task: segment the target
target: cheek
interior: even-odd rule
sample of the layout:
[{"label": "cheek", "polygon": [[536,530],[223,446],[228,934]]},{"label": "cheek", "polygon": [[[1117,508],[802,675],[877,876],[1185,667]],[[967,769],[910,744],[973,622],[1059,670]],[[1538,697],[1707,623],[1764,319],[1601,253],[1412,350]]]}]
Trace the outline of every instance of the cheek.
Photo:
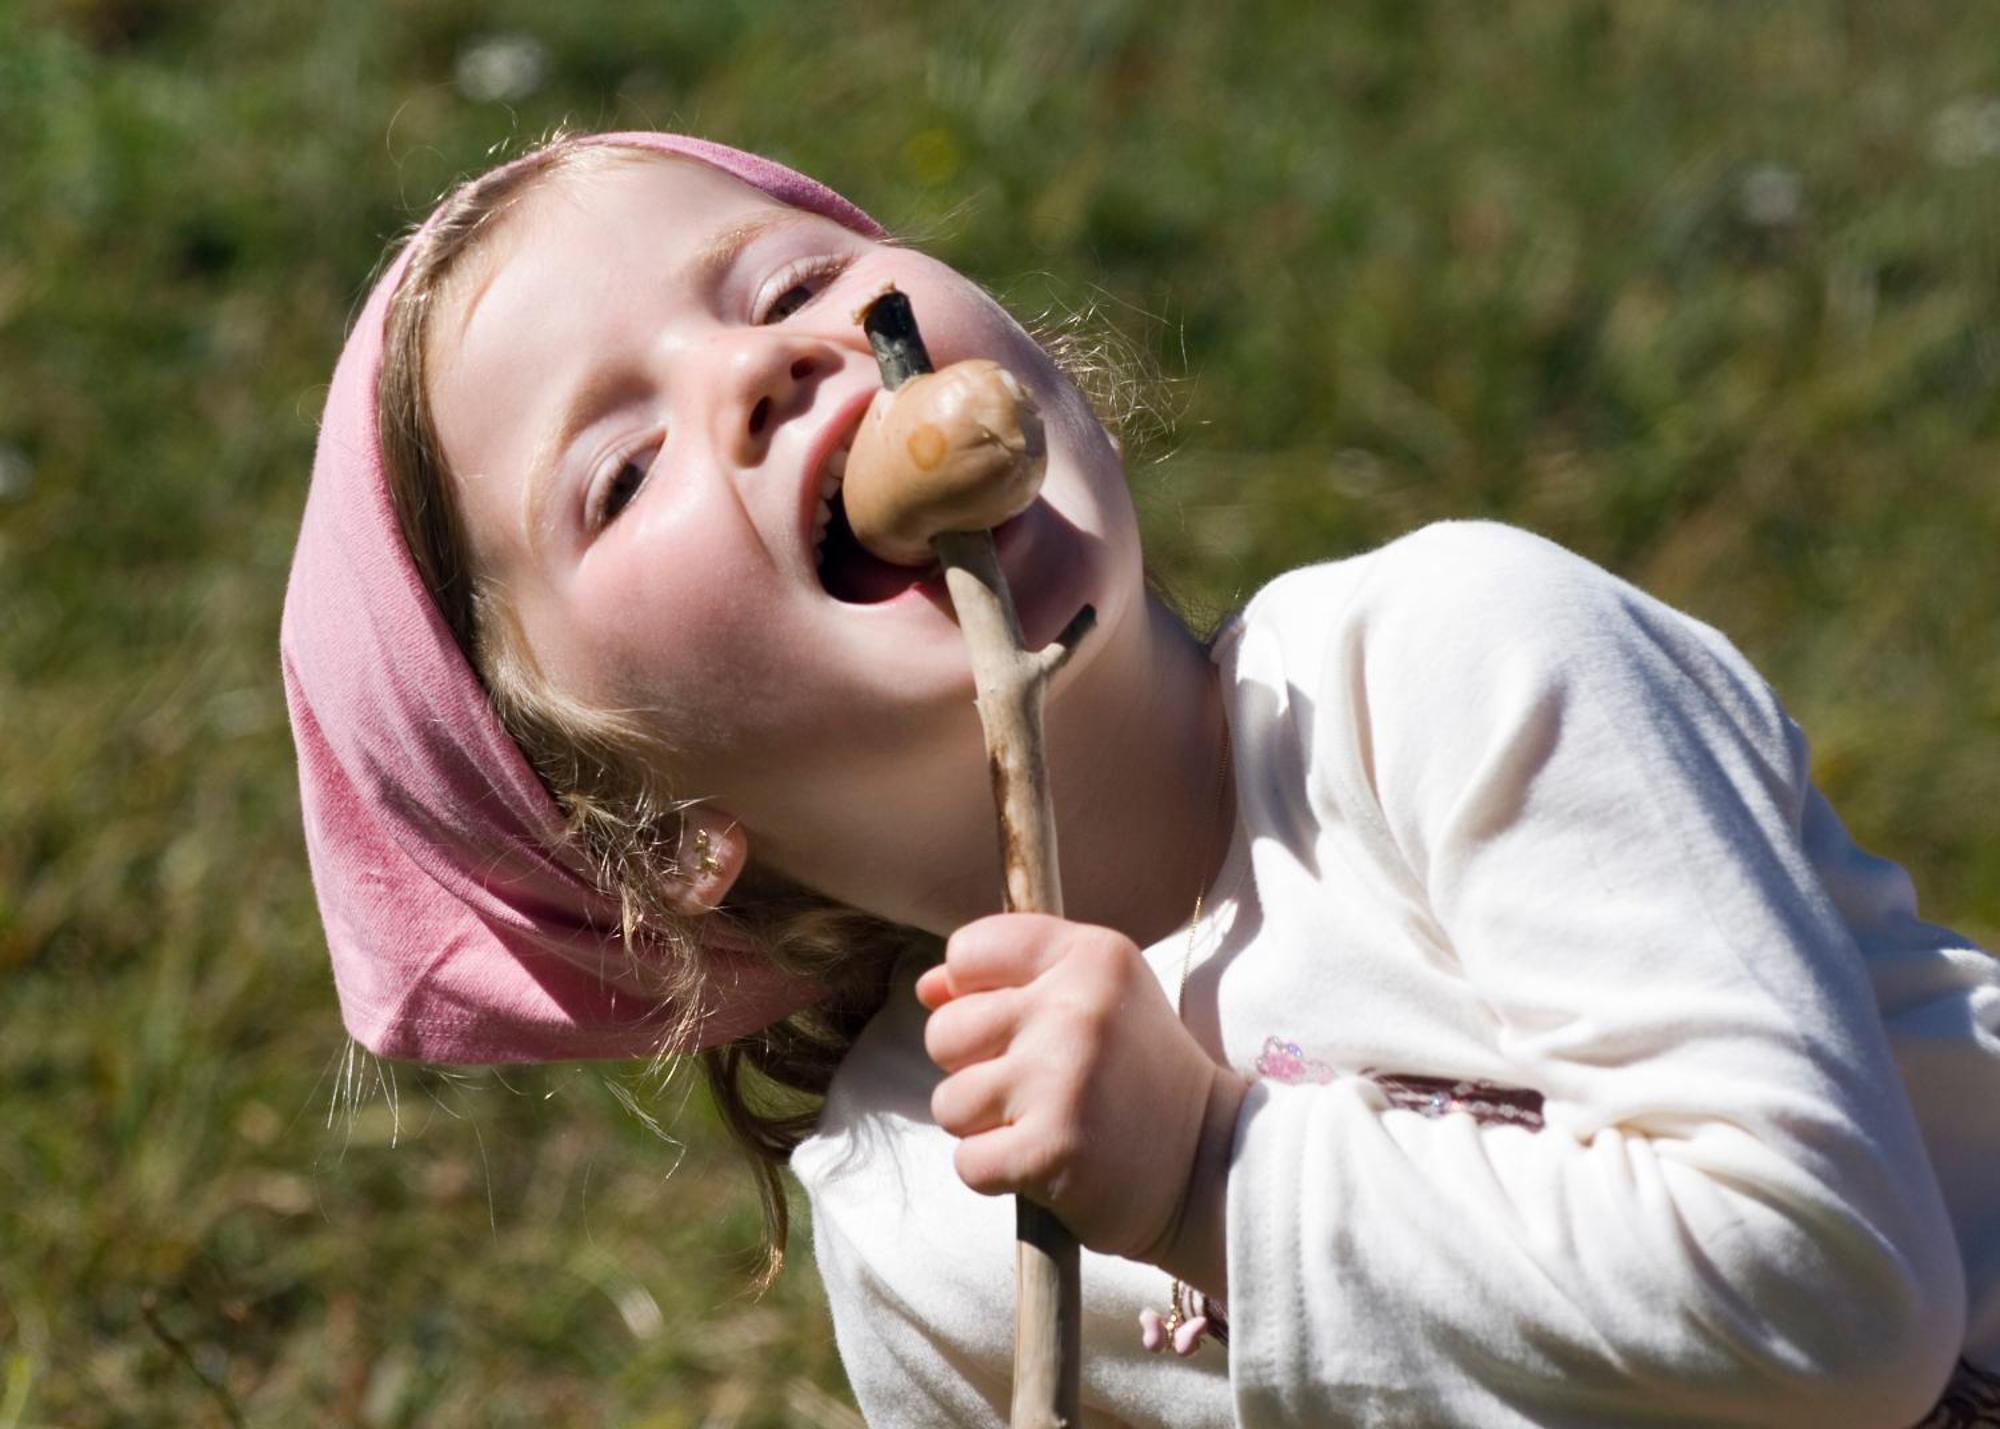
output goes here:
[{"label": "cheek", "polygon": [[649,572],[633,585],[589,602],[592,618],[573,649],[577,687],[602,706],[651,711],[676,725],[714,726],[716,711],[754,698],[761,684],[759,665],[770,644],[770,628],[759,603],[693,566]]},{"label": "cheek", "polygon": [[600,707],[646,711],[672,725],[711,725],[716,707],[751,697],[760,682],[759,666],[773,658],[782,625],[776,583],[735,512],[715,502],[659,502],[653,510],[633,509],[603,536],[563,589],[552,591],[533,638],[548,675],[580,699]]},{"label": "cheek", "polygon": [[993,300],[984,290],[941,261],[911,250],[888,250],[878,268],[858,273],[862,287],[871,292],[890,280],[908,294],[932,358],[939,367],[968,356],[995,358],[1036,388],[1038,397],[1046,383],[1061,380],[1043,351],[1002,306]]}]

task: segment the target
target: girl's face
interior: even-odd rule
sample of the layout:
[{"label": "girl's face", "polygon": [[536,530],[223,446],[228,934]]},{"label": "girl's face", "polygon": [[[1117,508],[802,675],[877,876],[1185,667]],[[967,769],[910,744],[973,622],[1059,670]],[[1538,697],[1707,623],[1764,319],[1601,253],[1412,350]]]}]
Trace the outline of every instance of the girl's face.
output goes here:
[{"label": "girl's face", "polygon": [[974,285],[941,263],[787,206],[698,161],[640,159],[560,174],[535,187],[451,286],[431,328],[432,408],[449,467],[458,483],[475,569],[496,583],[547,678],[591,705],[641,714],[667,742],[676,792],[705,799],[744,824],[753,857],[835,896],[866,904],[870,839],[893,820],[945,834],[937,804],[971,775],[982,794],[985,774],[966,654],[937,581],[870,587],[868,601],[830,595],[815,552],[815,517],[828,464],[850,441],[881,379],[854,314],[890,281],[909,295],[936,364],[987,356],[1013,370],[1042,406],[1050,457],[1041,498],[997,538],[1030,646],[1045,644],[1086,601],[1098,609],[1099,629],[1065,673],[1057,693],[1144,608],[1137,532],[1117,453],[1082,399],[1029,337]]}]

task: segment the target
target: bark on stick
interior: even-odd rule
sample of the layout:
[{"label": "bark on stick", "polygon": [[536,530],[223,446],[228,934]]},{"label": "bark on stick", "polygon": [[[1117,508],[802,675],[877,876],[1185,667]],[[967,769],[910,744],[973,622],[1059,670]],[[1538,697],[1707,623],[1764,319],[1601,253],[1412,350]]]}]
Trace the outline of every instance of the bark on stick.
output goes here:
[{"label": "bark on stick", "polygon": [[[999,821],[1006,909],[1062,914],[1053,805],[1044,750],[1042,712],[1047,682],[1095,620],[1092,608],[1085,606],[1052,645],[1041,651],[1027,651],[990,531],[942,533],[933,541],[971,661]],[[1017,1307],[1011,1429],[1055,1429],[1080,1422],[1081,1309],[1079,1254],[1075,1240],[1053,1214],[1026,1198],[1017,1198]],[[889,389],[932,369],[907,298],[892,288],[870,304],[861,317]]]}]

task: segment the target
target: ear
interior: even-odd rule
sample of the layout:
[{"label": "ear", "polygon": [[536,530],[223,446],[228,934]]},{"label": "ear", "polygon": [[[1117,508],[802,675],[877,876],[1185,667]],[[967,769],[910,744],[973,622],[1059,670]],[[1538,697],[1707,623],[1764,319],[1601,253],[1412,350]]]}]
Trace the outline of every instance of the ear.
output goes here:
[{"label": "ear", "polygon": [[719,905],[742,873],[747,859],[747,839],[739,822],[718,810],[696,805],[683,810],[680,842],[676,854],[676,872],[669,898],[676,910],[691,914],[709,911]]}]

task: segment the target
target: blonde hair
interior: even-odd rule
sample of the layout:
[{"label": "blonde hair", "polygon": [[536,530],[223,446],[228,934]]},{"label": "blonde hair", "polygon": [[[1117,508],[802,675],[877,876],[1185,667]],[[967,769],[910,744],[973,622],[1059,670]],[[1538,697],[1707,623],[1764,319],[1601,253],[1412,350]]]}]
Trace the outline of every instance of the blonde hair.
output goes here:
[{"label": "blonde hair", "polygon": [[[674,162],[670,155],[559,136],[515,162],[465,183],[446,198],[417,238],[389,309],[377,392],[379,441],[396,518],[422,581],[489,695],[499,720],[566,816],[568,836],[621,907],[622,940],[634,974],[685,1019],[663,1036],[663,1047],[682,1045],[704,990],[703,919],[723,918],[775,966],[830,989],[822,1002],[754,1035],[699,1054],[724,1127],[751,1161],[767,1231],[762,1284],[781,1268],[790,1217],[780,1170],[813,1126],[836,1067],[886,996],[890,971],[905,954],[938,949],[935,937],[840,905],[753,867],[740,879],[726,909],[697,917],[677,910],[670,896],[678,876],[683,800],[662,783],[671,742],[640,719],[580,703],[544,676],[502,591],[472,568],[462,513],[434,421],[429,392],[429,321],[474,253],[525,196],[548,179],[633,162]],[[1114,433],[1143,404],[1146,380],[1133,380],[1132,354],[1073,315],[1043,326],[1042,340]]]}]

